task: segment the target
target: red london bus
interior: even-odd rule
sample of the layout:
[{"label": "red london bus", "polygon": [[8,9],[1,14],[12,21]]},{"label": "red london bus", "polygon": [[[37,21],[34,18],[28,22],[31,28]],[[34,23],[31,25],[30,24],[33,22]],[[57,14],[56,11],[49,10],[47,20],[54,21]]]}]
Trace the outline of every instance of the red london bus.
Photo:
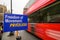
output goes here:
[{"label": "red london bus", "polygon": [[[28,15],[29,18],[28,29],[27,31],[37,36],[37,37],[42,38],[43,40],[60,40],[60,1],[59,0],[51,0],[43,5],[41,5],[39,4],[39,2],[36,3],[31,6],[30,6],[30,8],[25,12],[26,15]],[[39,6],[40,5],[40,6]]]}]

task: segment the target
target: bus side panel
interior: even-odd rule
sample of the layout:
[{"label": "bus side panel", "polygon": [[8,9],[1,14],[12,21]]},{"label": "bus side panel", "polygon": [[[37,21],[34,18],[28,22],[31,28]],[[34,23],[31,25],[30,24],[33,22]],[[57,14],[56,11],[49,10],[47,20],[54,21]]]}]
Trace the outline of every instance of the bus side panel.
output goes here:
[{"label": "bus side panel", "polygon": [[36,23],[35,30],[35,35],[38,36],[38,37],[43,39],[44,40],[59,40],[60,38],[60,24],[58,24],[52,23],[54,24],[50,23],[38,23],[37,25]]},{"label": "bus side panel", "polygon": [[31,32],[31,26],[29,22],[28,25],[28,30],[26,31]]}]

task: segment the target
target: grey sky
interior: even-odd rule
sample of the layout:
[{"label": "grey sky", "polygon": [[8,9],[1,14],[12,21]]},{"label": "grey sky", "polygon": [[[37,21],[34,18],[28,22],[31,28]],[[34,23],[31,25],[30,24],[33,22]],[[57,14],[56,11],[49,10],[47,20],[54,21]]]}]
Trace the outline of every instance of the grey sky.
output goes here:
[{"label": "grey sky", "polygon": [[[13,13],[16,14],[23,14],[23,9],[28,2],[30,0],[12,0],[12,3],[13,8],[12,9],[13,9]],[[11,3],[10,2],[11,0],[0,0],[0,4],[6,5],[8,10],[10,10],[11,9],[10,5]]]}]

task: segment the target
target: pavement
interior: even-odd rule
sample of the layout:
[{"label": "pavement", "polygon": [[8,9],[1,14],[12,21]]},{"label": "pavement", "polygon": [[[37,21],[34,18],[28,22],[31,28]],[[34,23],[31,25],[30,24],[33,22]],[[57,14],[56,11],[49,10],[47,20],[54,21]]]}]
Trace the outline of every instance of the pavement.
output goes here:
[{"label": "pavement", "polygon": [[[19,31],[19,36],[23,37],[22,38],[21,40],[41,40],[37,38],[29,33],[25,31]],[[13,36],[9,36],[8,38],[9,32],[5,32],[4,34],[3,32],[2,39],[3,40],[16,40],[16,36],[15,35]]]}]

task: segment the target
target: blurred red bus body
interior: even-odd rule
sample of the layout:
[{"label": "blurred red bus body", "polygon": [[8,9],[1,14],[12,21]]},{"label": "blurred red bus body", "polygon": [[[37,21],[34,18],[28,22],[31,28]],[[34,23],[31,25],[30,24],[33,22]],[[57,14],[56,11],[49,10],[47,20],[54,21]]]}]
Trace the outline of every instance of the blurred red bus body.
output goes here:
[{"label": "blurred red bus body", "polygon": [[[31,33],[44,40],[60,40],[60,1],[58,0],[46,0],[48,1],[44,0],[45,1],[45,5],[43,1],[43,6],[41,3],[41,6],[38,1],[34,4],[31,6],[30,7],[25,13],[26,16],[27,14],[29,18],[28,29],[27,31]],[[41,2],[42,3],[42,0],[40,0]],[[46,4],[46,2],[47,2],[47,3]]]}]

